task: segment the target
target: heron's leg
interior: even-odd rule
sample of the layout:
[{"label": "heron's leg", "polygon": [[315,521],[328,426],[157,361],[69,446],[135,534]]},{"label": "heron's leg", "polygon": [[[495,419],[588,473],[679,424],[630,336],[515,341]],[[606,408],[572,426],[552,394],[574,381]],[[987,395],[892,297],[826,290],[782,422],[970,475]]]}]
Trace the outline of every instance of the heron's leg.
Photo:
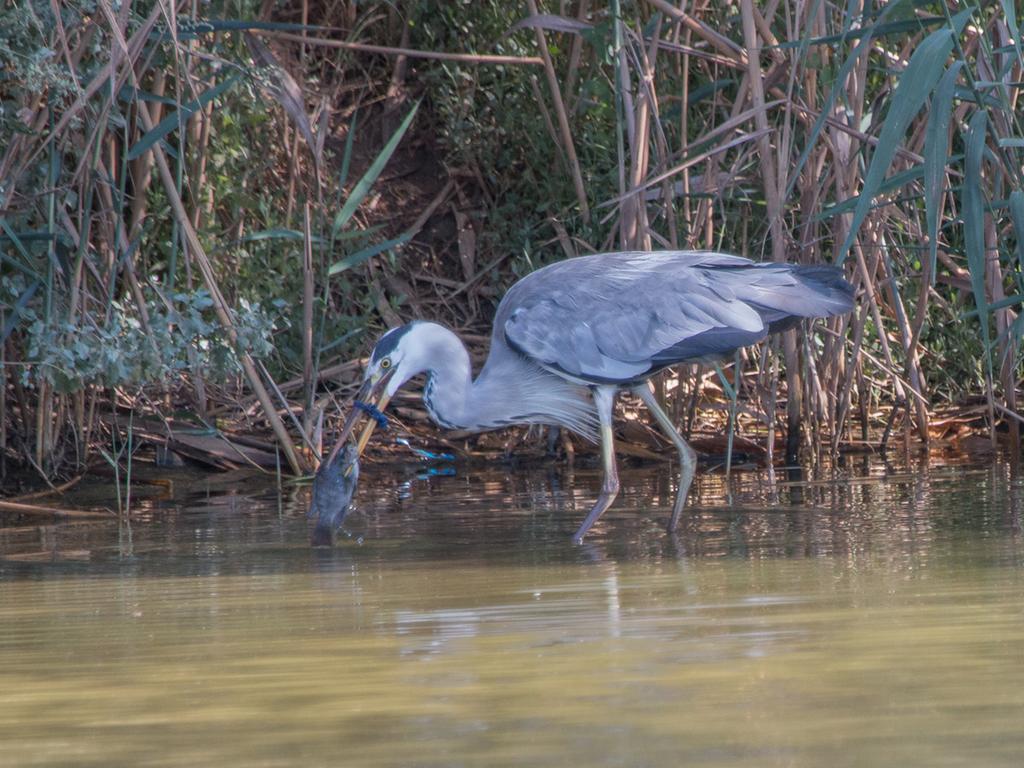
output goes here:
[{"label": "heron's leg", "polygon": [[612,503],[620,490],[614,448],[613,428],[612,423],[614,402],[617,390],[614,386],[595,386],[592,391],[600,424],[600,437],[604,475],[601,491],[592,509],[572,538],[578,545],[591,527]]},{"label": "heron's leg", "polygon": [[675,530],[691,484],[695,474],[696,464],[696,453],[687,443],[680,434],[670,418],[661,407],[649,385],[645,383],[634,388],[633,392],[638,395],[654,416],[662,431],[674,444],[678,451],[680,463],[680,474],[679,485],[673,510],[668,527],[669,532]]}]

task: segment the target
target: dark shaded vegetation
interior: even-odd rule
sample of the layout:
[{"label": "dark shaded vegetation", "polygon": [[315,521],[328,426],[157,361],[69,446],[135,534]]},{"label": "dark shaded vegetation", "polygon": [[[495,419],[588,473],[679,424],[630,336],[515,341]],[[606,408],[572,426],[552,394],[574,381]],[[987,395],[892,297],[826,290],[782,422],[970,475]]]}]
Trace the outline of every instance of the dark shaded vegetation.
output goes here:
[{"label": "dark shaded vegetation", "polygon": [[[0,356],[0,461],[55,482],[98,461],[122,471],[139,445],[166,442],[183,454],[208,458],[232,435],[247,435],[251,452],[221,453],[214,464],[272,464],[302,472],[314,465],[324,429],[353,392],[361,357],[381,330],[414,317],[438,318],[466,334],[482,356],[495,303],[515,278],[557,258],[609,249],[710,248],[764,259],[843,264],[859,295],[858,311],[744,352],[725,370],[691,367],[660,378],[659,393],[696,444],[734,424],[740,443],[772,462],[777,438],[787,435],[786,453],[878,447],[900,432],[935,445],[972,432],[1019,447],[1021,258],[1024,254],[1024,141],[1019,104],[1024,58],[1012,1],[983,6],[899,1],[858,9],[814,3],[796,9],[781,3],[688,4],[684,14],[672,2],[527,4],[505,3],[210,3],[194,18],[191,4],[29,1],[0,5]],[[399,414],[412,424],[420,413],[399,401]],[[209,439],[185,446],[184,427]],[[401,50],[464,56],[421,58]]]}]

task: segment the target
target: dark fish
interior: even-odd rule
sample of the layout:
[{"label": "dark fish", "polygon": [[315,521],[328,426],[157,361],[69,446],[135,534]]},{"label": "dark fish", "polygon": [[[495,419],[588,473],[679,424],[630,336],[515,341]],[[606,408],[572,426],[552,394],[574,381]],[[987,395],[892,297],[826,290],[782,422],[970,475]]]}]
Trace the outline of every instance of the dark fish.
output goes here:
[{"label": "dark fish", "polygon": [[317,520],[311,538],[311,545],[316,546],[331,546],[334,531],[340,527],[348,511],[357,485],[359,473],[358,454],[355,444],[349,444],[333,455],[331,459],[321,465],[314,479],[311,503],[308,516]]}]

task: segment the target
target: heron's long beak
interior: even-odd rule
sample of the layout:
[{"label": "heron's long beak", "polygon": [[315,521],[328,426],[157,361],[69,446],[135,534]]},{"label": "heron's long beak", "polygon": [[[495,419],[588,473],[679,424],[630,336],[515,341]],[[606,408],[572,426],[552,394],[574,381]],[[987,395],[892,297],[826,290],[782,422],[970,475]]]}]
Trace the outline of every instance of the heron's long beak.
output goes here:
[{"label": "heron's long beak", "polygon": [[[361,455],[378,423],[376,419],[371,418],[361,434],[357,443],[357,457]],[[390,397],[386,392],[382,392],[379,396],[375,404],[372,399],[365,401],[375,406],[378,412],[382,412],[390,401]]]},{"label": "heron's long beak", "polygon": [[[390,376],[390,372],[364,383],[355,400],[375,407],[379,411],[384,411],[391,397],[386,392],[385,386]],[[356,431],[356,427],[363,412],[358,407],[353,407],[344,424],[341,432],[333,448],[322,464],[330,464],[335,458],[340,449],[345,445]],[[362,454],[377,424],[377,419],[370,418],[359,437],[357,443],[357,458]]]}]

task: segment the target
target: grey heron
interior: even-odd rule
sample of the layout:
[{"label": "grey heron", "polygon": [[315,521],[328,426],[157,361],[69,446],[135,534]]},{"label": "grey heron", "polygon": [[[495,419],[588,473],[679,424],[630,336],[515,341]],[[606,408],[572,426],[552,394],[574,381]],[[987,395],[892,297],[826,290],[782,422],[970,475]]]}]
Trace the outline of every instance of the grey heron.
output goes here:
[{"label": "grey heron", "polygon": [[[477,432],[519,424],[556,425],[601,443],[603,481],[597,501],[573,537],[578,544],[619,493],[613,434],[613,409],[617,393],[625,389],[638,395],[678,452],[681,474],[668,530],[675,530],[695,473],[696,455],[657,401],[647,379],[673,364],[718,359],[808,318],[845,314],[853,309],[853,289],[836,266],[763,263],[714,251],[607,252],[573,258],[545,266],[523,277],[509,289],[496,310],[488,358],[475,379],[468,351],[455,332],[440,324],[420,320],[389,330],[378,340],[372,352],[358,399],[382,411],[396,392],[414,376],[426,374],[423,400],[432,420],[442,427]],[[361,455],[378,421],[371,419],[356,442],[356,455]],[[354,433],[360,412],[354,408],[339,437],[339,445]]]}]

